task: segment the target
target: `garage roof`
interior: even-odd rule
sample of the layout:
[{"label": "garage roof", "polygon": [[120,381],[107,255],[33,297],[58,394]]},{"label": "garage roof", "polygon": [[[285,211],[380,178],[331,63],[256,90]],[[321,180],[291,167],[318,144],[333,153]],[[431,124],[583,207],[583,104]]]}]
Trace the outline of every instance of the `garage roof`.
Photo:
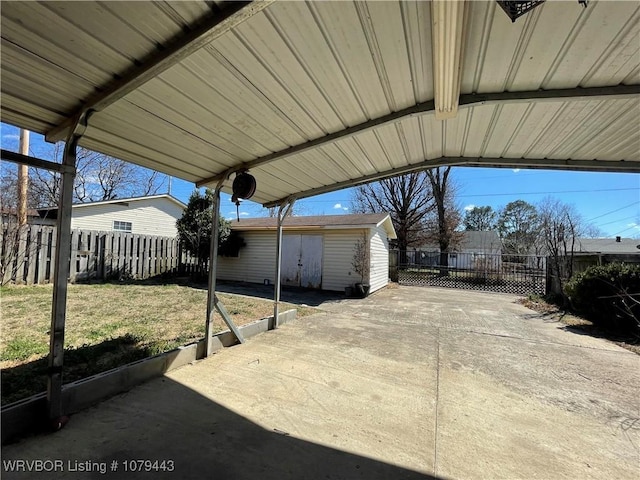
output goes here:
[{"label": "garage roof", "polygon": [[640,171],[640,3],[623,1],[591,2],[584,9],[575,2],[546,2],[512,23],[495,2],[444,3],[440,2],[93,2],[2,2],[2,121],[46,135],[51,142],[64,139],[74,118],[89,110],[89,127],[80,145],[202,185],[211,185],[226,177],[223,190],[229,192],[233,172],[248,167],[259,183],[254,200],[270,206],[294,195],[301,198],[400,173],[441,165],[473,165]]},{"label": "garage roof", "polygon": [[[287,216],[283,222],[283,230],[316,229],[346,229],[383,227],[385,230],[389,239],[395,239],[397,238],[394,226],[388,213],[374,213],[370,214],[331,215],[309,216]],[[261,218],[254,218],[242,219],[237,222],[231,222],[231,228],[238,231],[261,230],[277,230],[277,219],[273,217],[263,217]]]}]

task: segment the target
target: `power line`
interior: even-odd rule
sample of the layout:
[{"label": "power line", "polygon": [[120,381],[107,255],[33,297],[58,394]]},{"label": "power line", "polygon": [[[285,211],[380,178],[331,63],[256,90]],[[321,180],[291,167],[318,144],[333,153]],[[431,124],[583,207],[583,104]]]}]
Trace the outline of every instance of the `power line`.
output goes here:
[{"label": "power line", "polygon": [[508,193],[498,193],[480,194],[476,194],[458,195],[458,197],[485,197],[490,196],[529,195],[558,194],[569,193],[585,193],[602,192],[621,191],[625,191],[636,190],[640,191],[640,188],[634,187],[628,188],[601,189],[579,190],[556,191],[538,192],[530,192]]},{"label": "power line", "polygon": [[635,201],[637,202],[632,202],[631,204],[624,206],[614,210],[595,217],[588,220],[586,221],[592,221],[594,220],[610,214],[615,213],[621,210],[631,207],[631,206],[640,205],[640,202]]},{"label": "power line", "polygon": [[634,224],[629,227],[614,234],[615,235],[617,236],[618,235],[632,229],[637,229],[640,225]]},{"label": "power line", "polygon": [[[586,193],[603,192],[640,190],[640,188],[634,187],[630,187],[628,188],[596,189],[582,190],[549,191],[537,192],[522,192],[500,193],[470,194],[457,195],[458,198],[465,197],[480,197],[503,196],[514,196],[556,194],[573,193]],[[317,200],[301,199],[300,202],[313,203],[341,203],[351,201],[346,199]],[[614,213],[617,210],[609,213]]]},{"label": "power line", "polygon": [[[598,226],[603,226],[618,222],[619,222],[638,217],[636,215],[632,215],[632,216],[627,217],[613,221],[612,221],[605,223],[599,223]],[[589,223],[592,220],[588,220]]]}]

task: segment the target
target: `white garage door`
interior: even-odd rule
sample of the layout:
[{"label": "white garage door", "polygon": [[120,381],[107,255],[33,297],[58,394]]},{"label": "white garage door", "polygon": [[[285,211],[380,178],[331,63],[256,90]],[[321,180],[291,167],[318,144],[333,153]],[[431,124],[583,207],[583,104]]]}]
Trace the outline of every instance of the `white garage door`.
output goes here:
[{"label": "white garage door", "polygon": [[298,286],[317,289],[321,288],[322,274],[322,259],[323,243],[321,235],[283,235],[282,256],[282,276],[281,281],[283,285]]}]

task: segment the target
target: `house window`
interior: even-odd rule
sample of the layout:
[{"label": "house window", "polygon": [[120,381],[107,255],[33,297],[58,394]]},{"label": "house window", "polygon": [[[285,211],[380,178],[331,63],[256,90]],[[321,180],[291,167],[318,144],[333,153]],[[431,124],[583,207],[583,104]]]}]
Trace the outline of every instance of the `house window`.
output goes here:
[{"label": "house window", "polygon": [[130,222],[118,221],[114,221],[113,224],[113,230],[115,231],[128,232],[132,232],[132,223]]}]

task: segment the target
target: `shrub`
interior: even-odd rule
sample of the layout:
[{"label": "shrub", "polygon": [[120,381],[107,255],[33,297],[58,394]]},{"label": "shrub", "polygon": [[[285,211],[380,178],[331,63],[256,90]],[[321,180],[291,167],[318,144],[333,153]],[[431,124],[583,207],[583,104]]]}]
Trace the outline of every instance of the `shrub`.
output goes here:
[{"label": "shrub", "polygon": [[619,263],[611,263],[603,266],[592,266],[583,272],[575,276],[566,284],[565,291],[569,298],[573,307],[588,318],[595,324],[604,328],[627,334],[640,334],[640,265],[634,265]]}]

